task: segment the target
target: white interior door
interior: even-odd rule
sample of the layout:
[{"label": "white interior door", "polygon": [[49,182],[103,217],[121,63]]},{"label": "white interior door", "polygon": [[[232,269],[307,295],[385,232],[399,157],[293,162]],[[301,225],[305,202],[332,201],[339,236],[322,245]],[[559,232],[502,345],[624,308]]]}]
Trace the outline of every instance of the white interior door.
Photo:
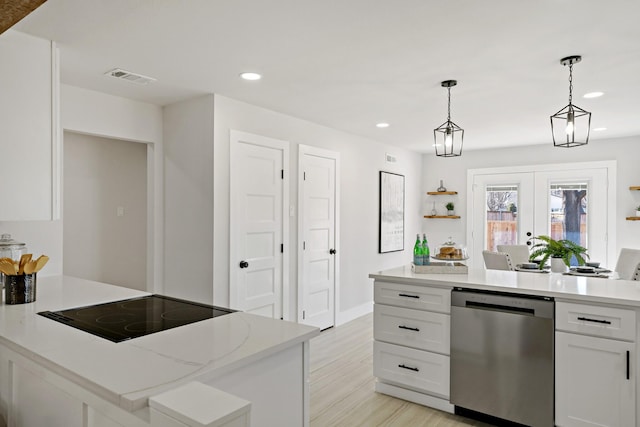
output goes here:
[{"label": "white interior door", "polygon": [[[591,260],[602,262],[609,267],[613,265],[615,254],[615,224],[612,220],[615,216],[615,162],[590,162],[559,165],[542,165],[510,168],[485,170],[470,170],[468,180],[471,190],[469,207],[468,238],[470,253],[469,266],[483,268],[482,249],[496,250],[491,243],[503,239],[500,244],[525,244],[530,237],[538,235],[548,235],[555,239],[568,239],[586,247]],[[511,213],[504,202],[496,209],[489,208],[490,192],[500,193],[501,189],[511,193],[517,207],[516,214]],[[581,200],[573,203],[573,216],[577,222],[570,228],[566,218],[570,218],[568,197],[567,193],[581,194]],[[501,217],[512,217],[506,221],[501,221]]]},{"label": "white interior door", "polygon": [[336,266],[338,257],[337,248],[337,193],[338,153],[318,149],[306,146],[300,146],[299,161],[299,234],[300,241],[299,272],[299,311],[298,316],[299,322],[325,329],[335,325]]},{"label": "white interior door", "polygon": [[285,208],[288,204],[288,187],[283,165],[288,163],[288,142],[231,130],[231,157],[230,198],[231,202],[230,225],[230,298],[231,308],[275,318],[283,318],[283,302],[287,273],[285,251],[288,223]]}]

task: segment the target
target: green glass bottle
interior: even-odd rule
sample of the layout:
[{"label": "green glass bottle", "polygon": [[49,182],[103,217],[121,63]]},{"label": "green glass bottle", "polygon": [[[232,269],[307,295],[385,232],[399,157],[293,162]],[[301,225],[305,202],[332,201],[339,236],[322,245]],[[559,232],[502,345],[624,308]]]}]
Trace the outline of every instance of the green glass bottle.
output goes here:
[{"label": "green glass bottle", "polygon": [[416,242],[414,246],[413,253],[413,261],[414,265],[423,265],[423,252],[419,234],[417,234],[417,237]]},{"label": "green glass bottle", "polygon": [[428,244],[427,237],[426,239],[426,234],[423,234],[423,238],[421,246],[422,246],[423,262],[422,266],[423,265],[429,265],[430,263],[430,250]]}]

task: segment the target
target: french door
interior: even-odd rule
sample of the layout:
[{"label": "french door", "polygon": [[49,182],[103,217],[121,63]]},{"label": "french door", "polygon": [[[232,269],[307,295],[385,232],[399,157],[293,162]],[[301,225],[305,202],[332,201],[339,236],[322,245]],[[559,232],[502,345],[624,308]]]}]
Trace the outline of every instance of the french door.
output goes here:
[{"label": "french door", "polygon": [[568,239],[587,248],[590,259],[611,266],[615,255],[615,245],[612,221],[615,217],[615,193],[611,175],[615,176],[615,165],[610,162],[595,162],[587,164],[549,165],[516,169],[469,170],[470,195],[469,206],[468,238],[470,254],[469,266],[483,268],[482,250],[496,250],[498,244],[526,244],[532,236],[547,235],[557,240]]}]

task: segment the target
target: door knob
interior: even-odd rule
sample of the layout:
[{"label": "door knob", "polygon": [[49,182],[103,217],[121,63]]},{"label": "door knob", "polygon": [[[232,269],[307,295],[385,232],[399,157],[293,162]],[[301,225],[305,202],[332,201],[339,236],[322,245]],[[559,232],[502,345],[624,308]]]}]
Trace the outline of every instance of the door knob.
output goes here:
[{"label": "door knob", "polygon": [[242,260],[241,262],[240,260],[239,267],[242,268],[247,268],[249,265],[250,264],[246,261]]},{"label": "door knob", "polygon": [[526,245],[531,246],[532,244],[532,243],[529,239],[526,243]]},{"label": "door knob", "polygon": [[336,250],[332,248],[332,249],[329,250],[329,253],[332,255],[336,254]]},{"label": "door knob", "polygon": [[526,234],[529,238],[530,236],[531,238],[532,234],[531,232],[527,232]]}]

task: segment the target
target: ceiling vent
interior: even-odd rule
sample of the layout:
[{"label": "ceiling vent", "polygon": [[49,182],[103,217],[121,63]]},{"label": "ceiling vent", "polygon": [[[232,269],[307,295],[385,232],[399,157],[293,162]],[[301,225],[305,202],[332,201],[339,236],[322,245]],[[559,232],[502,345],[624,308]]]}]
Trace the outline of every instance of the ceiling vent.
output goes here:
[{"label": "ceiling vent", "polygon": [[124,70],[116,68],[109,71],[105,73],[105,75],[124,80],[134,83],[142,85],[157,81],[155,80],[157,79],[146,76],[139,74],[134,73]]}]

